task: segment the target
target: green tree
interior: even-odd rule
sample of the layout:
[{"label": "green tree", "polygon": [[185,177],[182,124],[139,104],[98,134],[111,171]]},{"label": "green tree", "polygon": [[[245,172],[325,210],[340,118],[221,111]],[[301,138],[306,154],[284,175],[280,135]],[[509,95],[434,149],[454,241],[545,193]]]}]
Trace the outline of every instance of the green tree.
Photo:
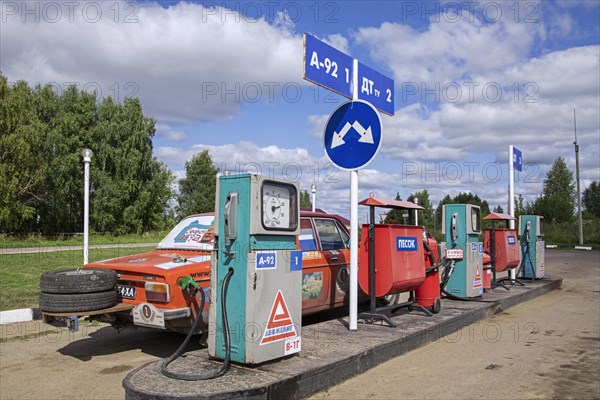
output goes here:
[{"label": "green tree", "polygon": [[115,233],[141,232],[161,227],[164,211],[172,192],[170,188],[172,177],[166,166],[152,157],[152,138],[155,132],[155,121],[143,115],[138,99],[126,99],[123,105],[115,103],[109,98],[98,104],[95,93],[89,94],[71,87],[58,96],[49,85],[32,88],[22,81],[8,87],[7,78],[0,74],[0,232],[24,233],[38,230],[44,233],[78,232],[82,230],[83,182],[82,148],[88,147],[94,151],[91,166],[90,220],[92,230]]},{"label": "green tree", "polygon": [[493,212],[498,213],[504,213],[504,212],[503,208],[499,205],[497,207],[493,209]]},{"label": "green tree", "polygon": [[304,208],[308,208],[312,209],[312,205],[311,196],[308,192],[309,191],[303,190],[305,191],[300,192],[300,207]]},{"label": "green tree", "polygon": [[544,185],[542,195],[536,199],[533,205],[533,210],[535,214],[544,216],[545,220],[549,222],[567,222],[572,220],[574,213],[576,195],[575,194],[575,185],[572,172],[568,168],[565,161],[562,157],[558,157],[548,172],[544,181]]},{"label": "green tree", "polygon": [[21,81],[9,88],[7,78],[0,73],[0,232],[9,233],[21,233],[35,229],[37,209],[42,200],[44,182],[46,174],[46,168],[39,156],[43,153],[44,133],[44,126],[38,119],[32,104],[34,94],[25,82]]},{"label": "green tree", "polygon": [[451,199],[450,195],[446,195],[438,204],[438,205],[435,211],[435,226],[436,230],[441,232],[442,228],[443,210],[443,206],[446,204],[452,204],[453,202],[452,197]]},{"label": "green tree", "polygon": [[177,198],[179,204],[177,210],[180,219],[188,215],[199,213],[215,211],[216,176],[219,170],[213,165],[212,159],[208,151],[205,150],[200,153],[194,155],[192,159],[185,164],[186,176],[179,181],[179,186],[180,192]]},{"label": "green tree", "polygon": [[[418,221],[420,226],[423,226],[429,230],[432,230],[434,226],[434,214],[432,205],[430,201],[429,194],[427,190],[423,190],[410,195],[407,200],[411,202],[415,202],[415,199],[418,199],[418,205],[424,208],[424,210],[419,210],[418,215]],[[414,212],[411,212],[409,220],[409,224],[414,224],[415,220],[415,216]]]},{"label": "green tree", "polygon": [[593,181],[588,188],[585,189],[582,194],[582,205],[585,210],[600,218],[600,183],[596,181]]},{"label": "green tree", "polygon": [[77,232],[82,230],[83,208],[83,168],[81,151],[89,142],[90,131],[95,125],[97,121],[96,110],[96,95],[77,91],[76,86],[70,86],[60,97],[54,94],[51,88],[48,84],[45,88],[36,87],[34,94],[34,106],[36,110],[45,135],[42,152],[39,156],[46,169],[43,191],[40,195],[41,203],[38,207],[37,213],[39,217],[41,231],[48,234]]},{"label": "green tree", "polygon": [[89,141],[85,144],[94,151],[91,167],[93,186],[91,208],[91,220],[93,228],[99,231],[120,234],[145,231],[161,228],[167,203],[173,195],[171,187],[173,176],[163,163],[155,159],[152,154],[152,139],[155,133],[155,125],[156,121],[143,115],[141,105],[138,99],[127,98],[122,105],[114,102],[111,98],[107,98],[98,107],[97,115],[98,119],[97,123],[91,131]]}]

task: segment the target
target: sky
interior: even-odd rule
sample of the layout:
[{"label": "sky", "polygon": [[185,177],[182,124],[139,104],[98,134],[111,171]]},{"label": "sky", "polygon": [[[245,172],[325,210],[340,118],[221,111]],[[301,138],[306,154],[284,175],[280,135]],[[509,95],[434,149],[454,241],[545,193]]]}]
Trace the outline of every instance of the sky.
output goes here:
[{"label": "sky", "polygon": [[[382,145],[374,160],[359,172],[359,201],[372,193],[377,197],[393,198],[398,192],[404,201],[411,193],[427,189],[434,207],[445,196],[469,191],[488,201],[491,207],[508,208],[508,146],[513,145],[523,153],[523,170],[515,174],[515,193],[532,202],[540,195],[546,173],[557,157],[563,157],[575,176],[574,132],[576,126],[582,192],[593,180],[600,180],[600,4],[597,0],[534,1],[354,1],[187,2],[81,1],[0,1],[0,71],[12,82],[51,84],[58,94],[74,83],[83,90],[120,101],[129,96],[140,98],[144,114],[157,120],[153,154],[173,171],[177,178],[185,177],[185,162],[206,149],[221,172],[254,172],[298,182],[302,191],[317,185],[317,207],[349,217],[349,173],[334,166],[324,154],[323,134],[329,115],[348,99],[303,79],[303,33],[308,33],[394,80],[395,116],[382,114]],[[359,217],[364,222],[369,209],[359,207]]]}]

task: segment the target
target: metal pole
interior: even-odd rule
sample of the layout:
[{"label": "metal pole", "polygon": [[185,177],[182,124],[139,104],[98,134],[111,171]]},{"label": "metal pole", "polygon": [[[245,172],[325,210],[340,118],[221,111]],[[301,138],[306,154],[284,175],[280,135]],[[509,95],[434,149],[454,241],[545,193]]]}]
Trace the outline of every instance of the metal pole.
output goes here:
[{"label": "metal pole", "polygon": [[[514,219],[515,213],[514,190],[514,167],[513,158],[514,156],[513,145],[509,145],[508,159],[509,169],[509,213]],[[510,270],[510,279],[515,281],[516,277],[516,272],[514,268]],[[510,220],[509,225],[510,229],[515,229],[515,224],[514,220]]]},{"label": "metal pole", "polygon": [[[357,331],[358,312],[357,314],[358,302],[358,171],[354,170],[350,172],[350,178],[351,182],[350,187],[350,219],[351,223],[350,232],[350,271],[349,325],[349,330],[353,331]],[[358,100],[358,59],[353,59],[353,99]]]},{"label": "metal pole", "polygon": [[90,166],[92,151],[88,149],[84,149],[83,153],[84,169],[84,206],[83,237],[84,241],[83,248],[83,265],[88,264],[89,260],[89,198]]},{"label": "metal pole", "polygon": [[370,205],[370,214],[369,237],[369,280],[370,302],[370,312],[376,312],[376,295],[375,272],[375,239],[374,235],[375,213],[375,207]]},{"label": "metal pole", "polygon": [[576,170],[577,192],[578,214],[579,236],[579,244],[583,246],[583,232],[582,221],[581,198],[580,183],[579,160],[579,147],[577,142],[576,127],[576,114],[574,108],[574,125],[575,139],[573,143],[575,148],[576,164]]},{"label": "metal pole", "polygon": [[[418,210],[415,210],[415,226],[418,226],[419,225],[418,220]],[[415,197],[414,199],[414,203],[418,205],[419,203],[418,198]]]},{"label": "metal pole", "polygon": [[316,206],[316,190],[317,188],[315,184],[313,184],[311,185],[312,199],[312,212],[315,212]]}]

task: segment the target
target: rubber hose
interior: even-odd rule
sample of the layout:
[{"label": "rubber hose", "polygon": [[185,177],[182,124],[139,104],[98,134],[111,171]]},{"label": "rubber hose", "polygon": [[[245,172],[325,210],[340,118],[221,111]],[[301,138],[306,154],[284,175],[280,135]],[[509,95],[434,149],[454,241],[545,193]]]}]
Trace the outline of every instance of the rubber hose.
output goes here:
[{"label": "rubber hose", "polygon": [[205,374],[188,375],[167,370],[168,365],[175,360],[180,357],[190,340],[199,323],[202,318],[202,313],[205,303],[205,295],[203,290],[196,288],[194,293],[194,297],[199,290],[202,294],[201,303],[198,313],[190,331],[183,342],[175,352],[161,363],[161,373],[168,377],[179,380],[193,381],[214,379],[220,376],[228,370],[230,358],[230,334],[226,310],[226,297],[229,281],[234,271],[231,267],[223,280],[223,288],[221,294],[221,300],[222,314],[224,329],[224,337],[226,349],[226,357],[221,366],[217,371]]}]

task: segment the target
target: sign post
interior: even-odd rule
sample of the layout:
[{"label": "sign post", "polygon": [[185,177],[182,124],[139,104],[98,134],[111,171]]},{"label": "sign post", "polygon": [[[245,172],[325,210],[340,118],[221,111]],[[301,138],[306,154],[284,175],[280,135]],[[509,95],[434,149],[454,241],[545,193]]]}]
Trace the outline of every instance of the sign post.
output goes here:
[{"label": "sign post", "polygon": [[[516,148],[512,145],[509,145],[508,159],[509,169],[509,214],[514,218],[515,216],[514,186],[514,170],[522,171],[522,152]],[[516,272],[514,268],[510,270],[510,279],[515,281],[516,277]],[[509,221],[509,229],[515,229],[515,222],[514,220],[515,219]]]},{"label": "sign post", "polygon": [[358,284],[358,170],[368,164],[376,155],[380,147],[382,135],[381,122],[376,108],[389,115],[394,115],[394,81],[306,33],[304,39],[304,78],[353,100],[345,103],[333,112],[328,121],[324,133],[324,148],[327,156],[337,167],[350,171],[350,223],[349,330],[357,330]]}]

